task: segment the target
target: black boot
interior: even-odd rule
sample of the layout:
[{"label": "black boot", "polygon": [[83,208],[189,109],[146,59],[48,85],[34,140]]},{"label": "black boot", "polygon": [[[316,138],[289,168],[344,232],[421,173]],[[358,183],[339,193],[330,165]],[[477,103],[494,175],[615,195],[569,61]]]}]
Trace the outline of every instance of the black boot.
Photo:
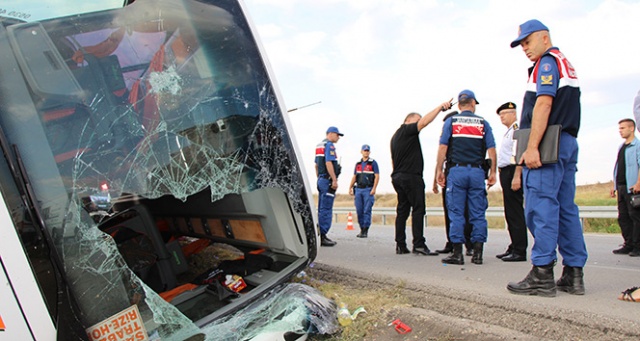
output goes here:
[{"label": "black boot", "polygon": [[466,243],[465,241],[466,255],[467,256],[472,256],[473,254],[473,243],[468,241]]},{"label": "black boot", "polygon": [[473,253],[472,257],[471,262],[479,265],[483,263],[483,243],[479,242],[474,242],[473,245]]},{"label": "black boot", "polygon": [[453,243],[453,253],[449,256],[448,257],[441,260],[442,263],[448,264],[452,264],[463,265],[464,263],[464,257],[462,253],[462,244],[460,243]]},{"label": "black boot", "polygon": [[584,295],[585,291],[583,279],[583,268],[576,267],[564,266],[562,275],[560,279],[556,282],[557,289],[571,294],[578,295]]},{"label": "black boot", "polygon": [[555,264],[555,261],[549,265],[538,267],[540,266],[533,266],[533,268],[523,280],[517,283],[511,282],[507,285],[507,289],[513,294],[528,295],[537,295],[545,297],[556,297],[556,286],[554,279],[553,268]]},{"label": "black boot", "polygon": [[325,234],[321,234],[321,246],[333,246],[337,243],[327,238]]},{"label": "black boot", "polygon": [[451,242],[447,242],[444,248],[440,250],[436,250],[437,253],[442,254],[447,253],[451,253],[453,251],[453,247]]},{"label": "black boot", "polygon": [[396,254],[407,254],[412,252],[407,248],[407,246],[403,244],[402,244],[397,244],[396,249]]},{"label": "black boot", "polygon": [[368,234],[368,229],[370,228],[361,228],[361,230],[360,234],[357,235],[357,237],[362,238],[367,238]]}]

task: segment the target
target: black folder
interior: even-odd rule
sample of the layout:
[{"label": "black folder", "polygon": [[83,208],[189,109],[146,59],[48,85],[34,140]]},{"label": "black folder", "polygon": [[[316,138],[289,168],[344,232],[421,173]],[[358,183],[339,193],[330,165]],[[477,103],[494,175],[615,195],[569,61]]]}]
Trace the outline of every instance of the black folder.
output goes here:
[{"label": "black folder", "polygon": [[[549,125],[547,128],[539,145],[539,151],[542,164],[558,163],[559,144],[562,127],[561,125]],[[515,162],[518,163],[527,147],[531,129],[520,129],[515,131],[513,135],[515,155]]]}]

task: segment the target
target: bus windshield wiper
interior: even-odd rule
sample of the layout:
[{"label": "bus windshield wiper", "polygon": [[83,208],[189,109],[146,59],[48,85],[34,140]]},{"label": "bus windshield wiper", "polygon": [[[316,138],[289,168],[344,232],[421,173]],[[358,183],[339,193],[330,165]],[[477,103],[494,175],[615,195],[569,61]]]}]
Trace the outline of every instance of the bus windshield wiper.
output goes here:
[{"label": "bus windshield wiper", "polygon": [[[75,312],[80,311],[76,301],[69,292],[69,285],[67,277],[63,269],[65,268],[57,249],[53,238],[46,226],[46,224],[27,174],[17,144],[9,145],[4,129],[0,125],[0,146],[11,172],[23,202],[31,219],[37,226],[36,230],[48,245],[49,253],[56,276],[57,292],[57,301],[53,306],[56,311],[55,315],[58,332],[72,332],[77,335],[82,339],[87,334],[78,334],[77,325],[83,326],[84,325]],[[69,318],[73,319],[76,323],[70,327]],[[61,317],[65,322],[60,321]],[[60,304],[64,302],[67,304]]]}]

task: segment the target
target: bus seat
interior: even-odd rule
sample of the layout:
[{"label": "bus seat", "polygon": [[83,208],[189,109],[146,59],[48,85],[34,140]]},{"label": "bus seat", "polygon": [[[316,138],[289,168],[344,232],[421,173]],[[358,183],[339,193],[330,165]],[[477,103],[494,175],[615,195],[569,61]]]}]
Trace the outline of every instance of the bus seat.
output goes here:
[{"label": "bus seat", "polygon": [[147,209],[142,205],[136,205],[121,212],[100,224],[99,228],[113,237],[121,253],[132,270],[149,286],[156,292],[163,292],[175,288],[177,282],[171,255],[159,231],[155,226],[155,222]]}]

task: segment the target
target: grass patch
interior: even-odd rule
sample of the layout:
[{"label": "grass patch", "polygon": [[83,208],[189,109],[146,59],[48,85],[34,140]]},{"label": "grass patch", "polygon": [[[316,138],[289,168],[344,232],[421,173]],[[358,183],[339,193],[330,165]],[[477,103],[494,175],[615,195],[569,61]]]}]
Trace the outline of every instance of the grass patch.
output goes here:
[{"label": "grass patch", "polygon": [[362,307],[367,311],[358,314],[355,320],[350,325],[341,327],[341,332],[335,334],[330,336],[311,335],[309,340],[341,340],[352,341],[361,340],[367,336],[370,336],[371,331],[377,328],[381,325],[386,325],[390,323],[387,319],[388,311],[396,307],[403,306],[410,306],[409,301],[402,293],[402,289],[405,285],[404,281],[400,281],[396,286],[381,288],[348,288],[343,285],[335,283],[331,283],[315,279],[311,275],[307,275],[301,278],[294,278],[293,282],[301,282],[318,290],[326,297],[333,300],[338,304],[342,302],[347,304],[349,310],[352,314],[358,307]]},{"label": "grass patch", "polygon": [[[436,321],[432,321],[433,326],[425,320],[414,319],[401,312],[407,308],[420,306],[416,299],[421,300],[422,296],[407,294],[406,282],[400,281],[392,286],[386,284],[363,282],[360,278],[352,282],[344,282],[343,278],[337,279],[333,273],[328,273],[324,270],[316,270],[310,266],[304,276],[295,276],[292,281],[308,285],[318,290],[325,297],[339,303],[346,303],[351,313],[359,307],[363,307],[366,311],[359,314],[350,325],[340,327],[338,331],[330,335],[309,334],[308,341],[350,341],[373,340],[414,340],[449,341],[470,340],[459,332],[454,335],[452,326],[440,324]],[[403,337],[397,333],[391,323],[394,320],[399,318],[415,330]]]},{"label": "grass patch", "polygon": [[589,233],[612,233],[616,234],[621,232],[618,224],[616,219],[599,219],[590,218],[584,219],[583,226],[584,232]]}]

